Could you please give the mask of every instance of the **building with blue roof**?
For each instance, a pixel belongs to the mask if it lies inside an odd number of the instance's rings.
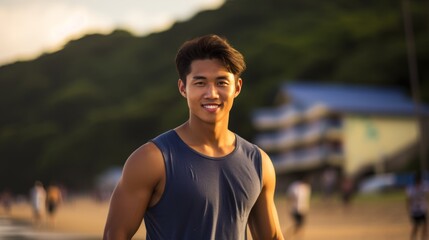
[[[394,166],[405,162],[415,156],[416,146],[420,134],[419,130],[418,111],[425,116],[429,116],[429,109],[426,105],[418,109],[412,100],[406,95],[402,89],[395,88],[315,83],[284,83],[280,88],[278,95],[281,105],[271,108],[256,109],[252,117],[253,125],[260,132],[256,137],[255,142],[270,155],[278,174],[289,172],[329,168],[336,168],[343,174],[352,176],[359,174],[365,170],[380,172],[386,171],[389,166]]]

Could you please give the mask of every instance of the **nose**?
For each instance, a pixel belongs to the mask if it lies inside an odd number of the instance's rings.
[[[205,96],[207,98],[217,98],[219,97],[218,90],[214,84],[207,84],[207,86]]]

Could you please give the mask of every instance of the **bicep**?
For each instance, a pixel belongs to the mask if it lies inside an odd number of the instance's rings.
[[[261,193],[256,202],[252,210],[249,221],[249,226],[254,240],[255,239],[283,239],[277,213],[276,207],[274,202],[275,182],[275,173],[274,168],[270,159],[265,152],[261,151],[262,155],[263,186]]]
[[[162,157],[152,149],[155,146],[143,146],[143,149],[138,150],[130,156],[125,165],[122,176],[115,189],[112,196],[105,228],[105,239],[130,239],[138,229],[157,185],[160,181],[163,172]]]

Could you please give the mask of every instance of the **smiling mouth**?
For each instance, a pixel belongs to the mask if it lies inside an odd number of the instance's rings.
[[[213,110],[217,109],[222,105],[220,104],[203,104],[202,106],[206,109]]]

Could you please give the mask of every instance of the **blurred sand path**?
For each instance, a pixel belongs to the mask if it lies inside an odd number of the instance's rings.
[[[319,199],[313,199],[310,214],[307,220],[306,231],[303,240],[399,240],[409,239],[410,223],[405,210],[405,200],[400,194],[396,194],[394,197],[388,196],[382,198],[378,197],[374,199],[360,197],[354,201],[349,209],[344,209],[338,200],[334,200],[329,203],[324,202]],[[80,197],[69,201],[60,206],[57,217],[57,223],[55,227],[49,225],[47,221],[39,228],[35,229],[36,231],[43,232],[74,234],[80,234],[88,239],[101,239],[102,234],[108,210],[108,202],[99,203],[89,197]],[[284,233],[291,223],[288,206],[284,196],[278,196],[276,200],[280,221]],[[11,216],[14,219],[19,219],[31,223],[31,210],[29,205],[25,203],[21,203],[13,206]],[[144,239],[145,230],[143,224],[134,239]],[[3,215],[0,210],[0,217]]]
[[[32,226],[31,222],[23,220],[15,219],[7,217],[0,217],[0,239],[15,240],[94,240],[100,238],[77,233],[72,233],[54,232],[48,229],[36,228]]]
[[[404,240],[409,239],[409,234],[411,230],[411,226],[406,211],[405,202],[405,198],[401,192],[381,197],[361,196],[354,200],[348,208],[343,207],[339,199],[331,199],[331,201],[324,201],[318,198],[312,199],[310,212],[307,218],[306,227],[303,240]],[[284,233],[292,223],[285,198],[277,198],[277,204],[281,226]]]
[[[101,203],[96,201],[90,197],[80,197],[78,198],[74,198],[65,202],[59,206],[56,219],[56,222],[54,226],[49,222],[45,215],[42,225],[37,227],[33,227],[34,231],[45,232],[75,234],[79,234],[86,237],[88,239],[101,239],[108,210],[108,202],[103,202]],[[14,204],[11,212],[8,218],[29,223],[31,226],[32,220],[32,211],[30,205],[24,202],[18,204]],[[142,226],[133,239],[144,239],[144,226]],[[4,213],[0,212],[0,217],[5,217]]]

